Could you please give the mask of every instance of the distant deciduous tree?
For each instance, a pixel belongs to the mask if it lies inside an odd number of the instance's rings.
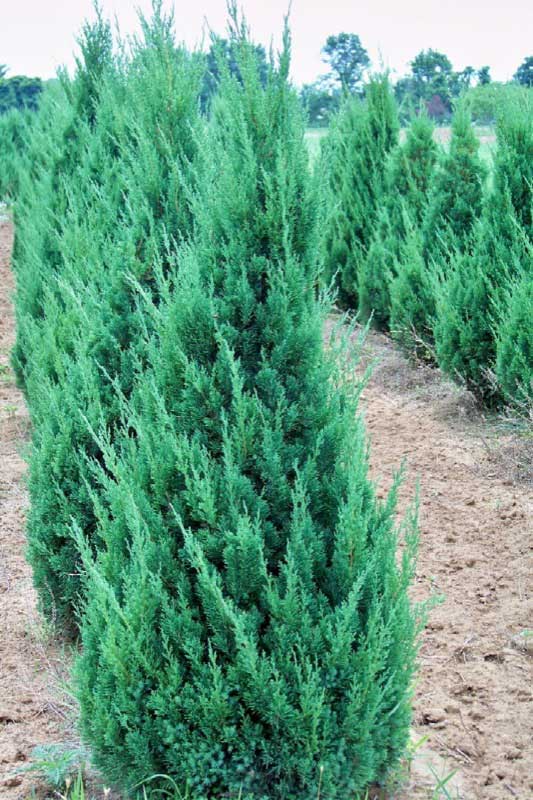
[[[319,79],[312,84],[307,84],[303,86],[300,93],[300,97],[306,111],[309,124],[315,126],[323,126],[327,125],[332,114],[338,110],[341,100],[341,92],[337,89],[333,89],[328,85],[324,79]]]
[[[491,83],[490,68],[489,66],[482,66],[477,73],[478,81],[479,85],[487,85]]]
[[[528,56],[524,60],[517,70],[513,77],[519,83],[524,86],[529,87],[533,87],[533,56]]]
[[[15,109],[21,110],[26,109],[35,110],[37,107],[38,97],[44,87],[40,78],[31,78],[24,76],[14,76],[10,78],[6,78],[7,69],[4,65],[0,65],[0,114],[4,113],[10,110]]]
[[[467,66],[461,71],[453,73],[450,83],[451,89],[453,94],[456,95],[460,94],[471,86],[473,80],[476,74],[476,70],[471,66]]]
[[[410,62],[411,74],[399,80],[396,85],[395,90],[397,100],[403,105],[409,105],[417,109],[422,105],[426,106],[429,115],[434,119],[442,121],[451,114],[451,100],[453,92],[454,75],[451,62],[445,54],[430,49],[421,52]]]
[[[324,61],[329,64],[335,79],[345,91],[354,94],[362,80],[364,72],[370,66],[370,59],[366,50],[361,43],[359,36],[355,34],[342,33],[329,36],[322,51]]]
[[[420,91],[425,94],[448,90],[449,82],[453,72],[451,62],[445,54],[429,49],[419,53],[411,63],[411,68],[414,81],[419,85]]]

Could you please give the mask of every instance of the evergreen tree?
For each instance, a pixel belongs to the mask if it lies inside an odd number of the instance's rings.
[[[526,95],[520,103],[508,103],[504,114],[500,115],[497,126],[497,144],[494,168],[494,193],[496,198],[502,198],[509,192],[515,214],[529,238],[533,241],[533,110],[530,99]]]
[[[413,121],[408,131],[405,143],[391,152],[386,175],[386,191],[378,215],[374,237],[359,274],[359,311],[363,320],[372,317],[374,326],[384,330],[388,329],[391,306],[390,283],[396,273],[396,265],[399,259],[403,243],[408,234],[406,220],[410,220],[409,224],[417,226],[421,224],[426,209],[431,182],[436,160],[437,150],[433,137],[433,126],[426,114],[421,113]]]
[[[366,89],[366,95],[363,104],[358,98],[348,98],[339,113],[323,146],[322,163],[322,178],[325,185],[325,200],[327,212],[323,242],[326,279],[330,281],[335,277],[338,289],[338,301],[345,308],[358,309],[358,277],[372,240],[379,208],[385,193],[385,172],[387,156],[397,144],[399,127],[396,107],[387,76],[372,78]]]
[[[158,280],[162,302],[152,312],[155,327],[147,365],[123,409],[124,435],[111,446],[105,431],[99,436],[105,464],[98,470],[103,490],[95,496],[102,548],[95,559],[86,551],[88,601],[83,622],[83,650],[76,670],[84,737],[91,744],[95,761],[110,781],[131,790],[152,775],[165,776],[200,797],[316,798],[322,784],[331,798],[347,797],[384,778],[400,756],[409,734],[409,689],[413,668],[415,624],[406,591],[412,572],[413,536],[399,567],[395,555],[394,494],[381,505],[367,476],[366,446],[356,411],[356,394],[322,346],[322,324],[327,308],[317,297],[317,213],[304,140],[304,124],[297,97],[288,84],[289,48],[288,32],[278,65],[271,64],[264,89],[254,50],[233,9],[233,33],[242,82],[224,70],[201,163],[193,207],[197,224],[194,242],[177,250],[178,270]],[[160,776],[143,787],[150,793],[166,787]]]
[[[494,335],[495,309],[501,309],[505,294],[505,288],[513,278],[524,271],[528,262],[527,245],[514,212],[509,192],[505,192],[503,199],[494,192],[488,200],[483,214],[476,224],[470,250],[462,254],[457,253],[454,266],[443,279],[436,300],[436,319],[434,331],[437,359],[440,367],[454,377],[462,379],[482,399],[492,402],[497,400],[491,374],[495,368],[496,347]]]
[[[443,155],[440,166],[436,173],[426,215],[423,226],[424,238],[424,254],[426,258],[432,257],[436,262],[446,262],[449,252],[455,248],[462,252],[467,248],[473,228],[482,211],[483,195],[483,187],[487,172],[478,152],[479,142],[472,128],[470,118],[464,104],[458,107],[454,115],[452,125],[452,135],[449,152]]]
[[[96,6],[97,17],[94,22],[85,24],[79,42],[82,57],[78,59],[75,79],[71,82],[66,74],[62,75],[63,97],[57,120],[50,119],[47,108],[44,114],[44,122],[48,140],[44,145],[43,167],[34,186],[28,183],[21,199],[20,213],[16,215],[15,239],[12,260],[17,280],[16,312],[17,316],[17,340],[12,353],[12,362],[19,385],[25,390],[27,365],[33,346],[27,326],[43,316],[43,292],[61,269],[61,258],[58,248],[58,233],[69,208],[69,184],[82,162],[82,156],[90,141],[102,77],[114,68],[111,30],[108,22],[103,19],[100,9]],[[56,132],[49,131],[55,124]]]
[[[33,426],[29,484],[31,503],[27,528],[30,558],[42,608],[52,618],[71,631],[76,619],[74,612],[80,598],[79,554],[69,531],[73,520],[97,547],[92,537],[96,522],[90,497],[94,481],[88,462],[102,460],[89,428],[104,426],[112,438],[120,416],[119,396],[129,396],[135,369],[144,361],[144,338],[151,322],[139,309],[139,292],[151,294],[157,304],[156,274],[172,267],[167,253],[172,243],[188,236],[193,224],[188,201],[190,161],[195,154],[200,63],[175,45],[171,18],[164,17],[158,5],[150,22],[142,18],[143,38],[133,43],[132,53],[121,74],[102,78],[90,135],[80,165],[65,183],[68,205],[56,235],[58,266],[41,293],[43,317],[26,321],[27,341],[32,345],[25,376]]]
[[[521,275],[531,273],[531,210],[533,203],[531,176],[531,152],[533,133],[530,116],[516,109],[499,121],[493,188],[485,204],[482,216],[476,226],[470,249],[444,282],[437,304],[435,335],[437,358],[441,367],[453,375],[459,375],[482,398],[491,402],[502,402],[493,378],[496,367],[497,349],[495,331],[506,316],[510,293],[508,289],[510,282],[519,281]],[[504,378],[502,385],[507,393],[511,384]]]

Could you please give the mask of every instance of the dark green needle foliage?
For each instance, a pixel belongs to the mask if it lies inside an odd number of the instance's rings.
[[[387,76],[380,76],[372,79],[367,86],[364,102],[355,97],[347,99],[337,117],[332,123],[330,132],[323,145],[321,167],[327,211],[323,241],[326,280],[330,281],[335,277],[340,305],[356,311],[358,307],[358,279],[374,235],[378,212],[386,194],[386,183],[385,179],[387,156],[398,143],[399,126],[396,105]]]
[[[389,182],[389,190],[391,194],[397,193],[403,200],[412,224],[419,227],[424,219],[438,157],[438,150],[434,138],[434,124],[423,110],[412,121],[406,135],[405,143],[391,155],[391,168]],[[408,232],[405,216],[397,200],[393,197],[388,201],[394,210],[392,218],[394,229],[401,240]]]
[[[390,329],[393,337],[400,345],[406,354],[420,360],[431,360],[431,346],[433,338],[432,332],[435,312],[435,278],[433,270],[426,264],[423,254],[422,236],[419,229],[413,226],[401,247],[400,257],[395,269],[395,273],[390,285]]]
[[[528,382],[528,368],[524,368],[523,381],[518,378],[525,349],[517,344],[516,359],[511,359],[510,378],[505,378],[501,358],[498,373],[504,379],[499,389],[494,378],[497,354],[496,331],[500,328],[499,341],[509,341],[508,314],[520,314],[515,304],[513,309],[508,308],[510,296],[516,296],[509,287],[531,273],[531,209],[533,205],[533,187],[531,183],[531,149],[533,140],[531,111],[526,107],[509,113],[499,121],[493,188],[487,200],[481,217],[476,225],[469,252],[459,259],[457,267],[445,278],[439,294],[435,330],[436,351],[439,364],[444,370],[463,380],[484,400],[499,403],[514,396],[514,390]],[[517,296],[525,297],[523,289]],[[520,338],[520,323],[516,334]]]
[[[496,347],[494,332],[495,322],[504,311],[507,294],[505,290],[511,280],[522,274],[530,263],[530,249],[514,212],[509,193],[505,192],[503,197],[493,193],[488,199],[482,216],[476,224],[469,252],[455,254],[453,265],[441,279],[441,285],[437,292],[434,334],[437,359],[440,367],[452,376],[465,382],[474,393],[487,402],[496,403],[499,399],[492,375],[495,367]]]
[[[509,192],[515,213],[529,238],[533,240],[533,106],[530,98],[524,97],[521,103],[509,103],[506,108],[506,112],[499,117],[497,128],[497,145],[494,169],[494,193],[498,198]]]
[[[533,272],[530,270],[510,285],[508,292],[507,301],[504,305],[505,312],[498,324],[496,332],[496,376],[505,401],[531,413],[533,404]],[[533,251],[530,247],[529,254],[533,264]]]
[[[156,3],[152,20],[142,20],[143,36],[122,59],[121,72],[102,80],[90,136],[80,165],[64,184],[70,201],[56,233],[59,266],[42,292],[43,317],[26,321],[31,351],[26,380],[34,429],[29,486],[32,503],[28,519],[29,556],[42,606],[47,615],[72,632],[80,590],[79,554],[69,531],[73,520],[94,545],[95,516],[89,493],[94,482],[86,461],[101,461],[101,454],[88,428],[104,426],[112,438],[120,414],[119,393],[129,396],[135,367],[143,360],[144,339],[150,324],[139,308],[139,292],[154,294],[156,274],[168,272],[170,243],[187,238],[193,225],[189,205],[189,169],[196,147],[200,64],[174,43],[172,19],[164,16]]]
[[[13,200],[19,192],[20,168],[30,135],[30,127],[35,116],[35,112],[27,110],[12,109],[0,115],[0,201]]]
[[[390,284],[397,272],[396,265],[400,259],[403,243],[409,232],[409,227],[421,225],[426,209],[437,156],[437,148],[433,138],[433,126],[426,114],[421,113],[412,122],[403,145],[393,150],[389,158],[385,179],[385,193],[381,203],[375,227],[374,237],[359,274],[359,311],[362,319],[372,318],[372,324],[379,329],[388,330],[391,310]]]
[[[424,254],[426,258],[432,258],[439,263],[446,263],[452,250],[457,249],[461,252],[467,250],[475,223],[481,214],[483,202],[483,189],[487,171],[479,155],[479,141],[472,127],[470,117],[465,105],[459,105],[454,115],[452,125],[452,134],[449,152],[443,154],[435,176],[426,216],[423,224],[424,240]]]
[[[385,505],[377,500],[367,474],[366,445],[356,410],[358,390],[322,347],[322,324],[328,307],[315,295],[318,275],[316,201],[308,169],[303,120],[296,95],[288,83],[289,37],[263,85],[255,51],[233,8],[232,42],[238,54],[240,81],[224,69],[201,159],[195,203],[196,236],[177,251],[177,270],[157,279],[161,303],[151,308],[154,330],[147,364],[123,408],[124,434],[111,443],[105,430],[99,434],[105,465],[95,468],[103,488],[94,494],[101,547],[96,560],[86,551],[88,600],[82,626],[83,650],[76,670],[83,733],[108,781],[140,794],[139,780],[149,794],[168,787],[168,779],[197,798],[348,798],[385,777],[397,762],[408,739],[416,622],[407,597],[415,540],[411,526],[403,562],[397,564],[393,493]]]

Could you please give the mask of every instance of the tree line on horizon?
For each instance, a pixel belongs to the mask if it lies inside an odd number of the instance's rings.
[[[447,55],[430,48],[421,51],[411,60],[409,73],[398,79],[394,85],[395,96],[400,106],[400,118],[404,122],[423,106],[430,118],[437,122],[445,122],[451,119],[454,101],[467,91],[474,89],[479,90],[474,97],[473,118],[480,122],[494,122],[498,99],[502,87],[513,85],[528,88],[533,87],[533,56],[526,56],[508,84],[492,81],[489,65],[484,65],[476,69],[470,65],[456,72]],[[306,111],[311,126],[325,126],[340,107],[344,96],[363,92],[365,76],[371,65],[370,57],[357,34],[343,32],[328,37],[322,50],[323,60],[329,65],[329,71],[310,84],[304,84],[299,92]],[[0,64],[0,115],[12,109],[35,110],[41,93],[46,82],[37,77],[15,76],[7,78],[7,66]],[[213,42],[208,51],[194,54],[203,64],[200,98],[201,107],[205,111],[214,95],[220,77],[216,49],[221,47],[232,74],[238,74],[235,44],[229,40],[218,37],[216,46]],[[263,80],[266,75],[268,58],[265,47],[254,43]]]
[[[430,48],[419,52],[410,63],[410,72],[396,81],[394,85],[394,94],[400,108],[400,118],[403,123],[422,107],[434,122],[446,122],[451,119],[454,102],[467,91],[476,90],[474,110],[479,107],[477,122],[495,122],[498,89],[512,85],[528,88],[533,87],[533,56],[526,57],[517,69],[509,85],[491,81],[490,66],[485,65],[477,69],[469,65],[460,71],[454,71],[452,63],[446,54]],[[343,32],[337,35],[329,36],[322,51],[323,59],[329,66],[329,71],[314,82],[303,86],[301,92],[302,99],[307,108],[310,124],[316,126],[326,126],[333,114],[338,111],[345,96],[364,93],[364,79],[371,65],[369,55],[357,34]]]

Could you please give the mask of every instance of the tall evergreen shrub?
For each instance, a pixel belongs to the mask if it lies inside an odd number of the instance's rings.
[[[336,278],[339,302],[343,307],[358,310],[358,278],[373,237],[380,204],[384,202],[386,191],[385,177],[387,156],[397,144],[399,129],[396,105],[387,76],[380,76],[372,79],[367,86],[363,103],[358,97],[347,99],[337,117],[331,124],[331,130],[323,144],[322,157],[322,177],[325,187],[324,199],[327,209],[323,242],[326,279]]]
[[[461,253],[467,249],[474,226],[482,211],[484,183],[487,175],[487,170],[479,155],[479,141],[472,127],[470,117],[465,104],[459,106],[455,112],[452,123],[452,133],[449,151],[442,155],[440,165],[436,173],[423,226],[424,238],[424,256],[445,264],[449,256],[450,252],[457,248]]]
[[[129,790],[156,774],[144,787],[149,794],[166,787],[165,776],[196,797],[291,798],[348,797],[386,775],[396,763],[408,738],[410,684],[413,671],[415,623],[406,593],[413,566],[414,538],[411,534],[401,566],[397,564],[394,494],[382,505],[367,477],[366,446],[356,411],[356,390],[322,346],[322,324],[328,308],[317,297],[317,213],[307,163],[303,121],[296,94],[288,85],[289,34],[277,65],[271,63],[265,87],[247,31],[236,25],[232,37],[239,59],[241,82],[224,70],[198,175],[195,240],[178,251],[176,276],[159,282],[162,301],[152,312],[155,330],[147,366],[123,410],[124,435],[111,446],[105,431],[99,436],[105,459],[100,475],[103,491],[95,497],[102,548],[95,560],[86,552],[88,600],[83,621],[83,650],[76,670],[83,734],[107,779]]]
[[[498,398],[492,375],[495,367],[496,347],[494,332],[496,320],[504,311],[506,300],[505,288],[513,278],[522,273],[527,264],[526,242],[514,213],[509,193],[502,197],[491,195],[483,214],[476,224],[469,252],[457,253],[447,273],[442,276],[436,299],[436,316],[434,330],[436,355],[440,367],[452,376],[465,382],[474,393],[487,402],[496,402]]]
[[[17,339],[12,355],[12,362],[20,387],[26,388],[27,370],[33,346],[32,337],[28,329],[34,320],[43,318],[43,298],[46,289],[61,271],[62,261],[58,246],[58,235],[70,206],[70,189],[80,190],[80,181],[75,174],[80,165],[94,127],[95,113],[103,76],[114,68],[111,27],[97,7],[97,19],[92,23],[86,23],[79,40],[81,55],[77,62],[76,77],[71,81],[65,73],[61,77],[63,93],[58,106],[59,115],[55,118],[50,117],[48,107],[43,112],[44,131],[38,131],[37,138],[42,140],[41,132],[45,132],[44,153],[38,157],[43,167],[38,171],[31,170],[34,181],[28,177],[17,204],[13,263],[17,279],[16,290]]]
[[[385,191],[376,221],[374,237],[360,271],[358,280],[359,310],[362,319],[372,318],[374,327],[386,330],[389,326],[391,307],[390,284],[396,273],[396,266],[400,258],[403,242],[407,238],[410,226],[420,226],[425,213],[437,156],[437,147],[433,139],[433,126],[426,114],[421,113],[412,122],[403,145],[391,152],[385,178]]]
[[[144,360],[144,336],[149,333],[150,321],[139,308],[139,292],[149,294],[157,304],[156,275],[171,268],[167,250],[190,234],[192,219],[189,207],[189,169],[196,148],[198,95],[201,75],[199,62],[175,44],[171,18],[166,18],[157,7],[151,21],[142,20],[143,37],[134,43],[131,55],[121,66],[121,73],[103,77],[89,138],[79,167],[64,181],[69,203],[55,236],[60,264],[42,292],[43,317],[27,321],[31,353],[25,378],[34,428],[29,483],[31,503],[27,526],[30,559],[41,604],[47,615],[71,630],[80,596],[79,553],[69,531],[74,520],[96,548],[94,511],[90,496],[94,481],[88,461],[101,461],[101,453],[89,429],[104,426],[112,438],[120,416],[119,396],[129,396],[135,370]]]
[[[513,385],[517,388],[517,366],[511,368],[512,380],[503,379],[500,391],[494,379],[497,355],[496,331],[512,311],[508,306],[511,295],[510,285],[520,281],[522,275],[531,275],[531,209],[533,205],[533,185],[531,181],[531,151],[533,140],[533,119],[530,108],[507,114],[499,122],[492,191],[487,199],[480,219],[476,225],[470,249],[443,281],[437,301],[435,332],[436,351],[439,364],[444,370],[462,379],[481,397],[494,403],[503,401]],[[515,305],[512,315],[520,317],[520,312]],[[503,333],[498,338],[509,340]],[[499,373],[503,377],[501,359]],[[516,364],[521,363],[518,352]]]
[[[497,126],[497,144],[494,169],[494,193],[498,198],[509,192],[514,211],[520,223],[531,241],[533,238],[533,100],[525,95],[520,104],[516,102],[507,104],[504,114],[500,115]]]

